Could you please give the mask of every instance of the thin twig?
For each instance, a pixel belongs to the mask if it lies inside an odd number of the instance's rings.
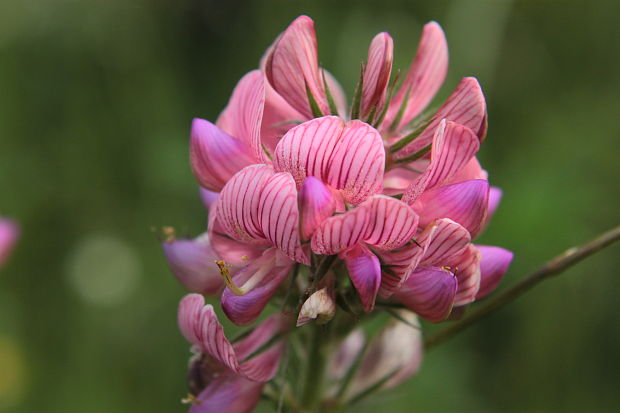
[[[513,301],[534,286],[546,279],[561,273],[573,265],[620,239],[620,225],[581,246],[571,248],[551,260],[534,272],[519,281],[511,287],[485,303],[456,323],[428,337],[425,341],[425,349],[431,348],[447,340],[457,333],[467,328],[479,320],[498,309]]]

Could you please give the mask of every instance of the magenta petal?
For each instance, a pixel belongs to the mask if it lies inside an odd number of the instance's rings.
[[[282,255],[274,248],[270,248],[259,258],[253,261],[234,275],[232,279],[236,286],[245,291],[244,295],[235,295],[228,287],[224,291],[221,298],[222,308],[230,320],[239,325],[246,325],[256,320],[270,299],[287,276],[292,267],[292,262]]]
[[[205,388],[196,398],[196,400],[189,409],[189,413],[251,413],[259,402],[264,383],[249,380],[242,376],[230,372],[226,372],[211,380]]]
[[[253,155],[254,163],[265,162],[267,159],[261,147],[261,130],[265,98],[264,75],[258,70],[254,70],[245,75],[239,82],[235,88],[228,104],[218,120],[217,125],[229,134],[237,138],[243,142]]]
[[[182,285],[190,291],[208,295],[215,295],[221,290],[224,284],[217,266],[215,262],[218,258],[216,254],[210,246],[208,234],[204,234],[194,240],[180,239],[162,243],[163,249],[169,265],[174,275]]]
[[[270,167],[265,165],[252,165],[241,170],[229,180],[221,191],[216,210],[218,219],[230,236],[237,240],[252,243],[264,243],[265,237],[260,224],[259,208],[260,196],[266,184],[274,173]]]
[[[265,62],[265,74],[272,87],[294,108],[308,119],[314,117],[308,98],[307,90],[311,93],[323,114],[329,114],[329,107],[323,86],[323,82],[318,65],[318,53],[314,22],[308,16],[301,16],[294,20],[289,26],[278,38]]]
[[[211,207],[219,197],[219,193],[217,192],[210,191],[201,187],[199,189],[200,196],[203,203],[205,207],[206,207],[208,211]]]
[[[336,209],[336,200],[331,190],[318,179],[311,176],[305,179],[299,192],[300,226],[303,240],[308,240],[322,221],[333,215]]]
[[[446,38],[440,26],[435,22],[431,22],[425,25],[415,58],[399,91],[394,98],[386,117],[385,124],[390,125],[396,116],[409,89],[409,100],[397,129],[407,124],[424,110],[441,86],[446,77],[448,66],[448,51]]]
[[[381,282],[381,269],[379,259],[366,247],[361,245],[357,245],[352,248],[342,253],[341,257],[345,262],[350,278],[360,297],[363,307],[366,312],[372,311]]]
[[[238,139],[229,135],[208,121],[200,119],[193,119],[190,143],[190,160],[193,172],[199,182],[203,187],[212,191],[220,191],[224,185],[233,175],[244,167],[255,163],[249,149]]]
[[[513,259],[513,254],[512,252],[502,248],[494,246],[488,246],[476,245],[477,248],[481,255],[480,264],[480,270],[481,276],[480,287],[476,296],[476,300],[483,298],[495,289],[507,271]]]
[[[365,204],[347,212],[327,218],[317,229],[311,239],[311,250],[317,254],[326,255],[333,255],[353,246],[362,240],[366,235],[369,224],[372,218],[372,208],[368,207],[369,204]]]
[[[452,308],[457,288],[457,278],[449,271],[439,267],[421,267],[412,273],[407,280],[395,294],[395,298],[407,307],[429,321],[434,322],[439,322],[445,320]]]
[[[282,343],[277,343],[262,353],[242,363],[233,346],[225,336],[223,329],[211,305],[204,305],[204,298],[197,294],[189,294],[182,299],[179,306],[178,317],[179,326],[186,339],[199,348],[202,353],[209,356],[234,372],[254,381],[268,381],[276,374],[280,357],[283,351]]]
[[[499,205],[502,197],[502,191],[500,188],[491,186],[489,192],[489,199],[487,217],[489,220],[495,212]]]
[[[0,267],[4,264],[14,247],[17,240],[19,236],[19,228],[17,224],[13,221],[8,219],[0,219]]]
[[[397,250],[381,252],[381,259],[383,263],[383,273],[380,293],[382,297],[388,298],[404,283],[420,262],[427,265],[441,265],[442,261],[459,254],[466,248],[470,241],[470,236],[468,231],[458,224],[448,219],[440,219],[427,225],[423,232],[416,237],[416,242],[412,242]]]
[[[437,188],[427,191],[418,199],[415,208],[420,214],[420,223],[424,225],[440,218],[448,218],[467,228],[473,238],[479,233],[485,221],[487,211],[489,195],[489,186],[487,180],[472,180]]]
[[[431,189],[444,183],[466,166],[479,149],[479,141],[469,128],[449,121],[441,121],[436,129],[432,144],[430,162],[425,171],[419,176],[413,182],[406,190],[402,199],[405,202],[411,204],[426,190]]]
[[[264,320],[246,336],[233,344],[235,352],[239,360],[244,360],[254,352],[262,347],[279,334],[287,330],[292,325],[290,317],[285,315],[282,313],[277,313]]]
[[[300,243],[298,199],[295,181],[289,173],[277,173],[268,179],[260,194],[259,211],[260,226],[265,237],[294,261],[310,265],[309,259],[303,251]]]
[[[388,33],[383,32],[376,35],[371,42],[368,53],[368,60],[364,70],[363,81],[363,86],[360,115],[362,119],[366,119],[374,107],[375,116],[378,116],[382,109],[385,102],[386,94],[392,68],[393,56],[393,41],[391,37]]]

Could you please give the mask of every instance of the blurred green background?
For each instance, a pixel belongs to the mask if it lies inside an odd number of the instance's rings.
[[[620,3],[613,1],[358,1],[66,0],[3,0],[0,4],[0,214],[14,217],[23,225],[23,236],[14,256],[0,274],[0,412],[181,412],[188,347],[176,328],[176,305],[184,291],[170,275],[151,226],[174,225],[184,234],[198,235],[207,221],[188,162],[188,140],[191,117],[217,118],[238,78],[255,66],[267,45],[300,13],[315,18],[322,64],[338,77],[350,96],[369,42],[376,32],[387,30],[395,37],[396,68],[406,69],[416,49],[421,26],[428,20],[439,20],[447,33],[451,57],[449,77],[437,101],[448,94],[463,75],[477,75],[486,93],[490,116],[489,136],[480,155],[493,183],[505,189],[503,203],[481,242],[503,245],[517,254],[503,288],[548,258],[619,223],[620,76]],[[358,408],[358,412],[615,412],[620,402],[620,325],[617,314],[620,249],[616,245],[543,285],[460,336],[428,354],[418,377]]]

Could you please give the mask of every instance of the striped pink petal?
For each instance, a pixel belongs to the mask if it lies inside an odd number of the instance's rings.
[[[448,218],[467,228],[473,239],[477,236],[485,222],[489,199],[489,186],[487,180],[471,180],[432,189],[424,193],[415,204],[414,208],[420,215],[420,223],[424,225],[440,218]]]
[[[430,163],[425,171],[408,187],[403,196],[403,201],[410,204],[416,200],[424,191],[440,185],[445,182],[462,169],[472,158],[479,149],[479,141],[468,127],[449,121],[442,120],[436,129],[432,144]]]
[[[293,128],[282,138],[275,151],[274,164],[275,170],[289,172],[300,187],[306,177],[313,176],[341,191],[346,201],[355,205],[381,190],[385,163],[385,153],[382,140],[378,132],[368,124],[355,120],[345,124],[339,117],[327,116],[306,122]]]
[[[299,221],[298,196],[295,181],[289,173],[277,173],[269,178],[261,191],[259,206],[259,212],[260,226],[265,237],[289,257],[295,261],[309,265],[309,259],[301,248],[299,229]]]
[[[462,125],[468,128],[481,140],[486,133],[486,102],[478,81],[474,77],[469,77],[462,80],[448,99],[433,117],[432,121],[426,129],[410,144],[405,147],[396,154],[395,158],[403,158],[420,150],[432,142],[435,131],[439,126],[442,119],[446,119]]]
[[[394,297],[408,308],[427,320],[433,322],[439,322],[445,320],[450,313],[453,305],[458,285],[457,279],[452,272],[440,267],[421,267],[412,273],[411,275],[396,293]]]
[[[282,344],[277,343],[259,355],[248,360],[244,361],[237,354],[234,347],[225,336],[223,329],[213,308],[210,304],[204,306],[204,298],[197,294],[189,294],[182,299],[179,306],[178,319],[180,330],[188,341],[199,348],[202,353],[209,356],[234,372],[250,380],[262,382],[270,380],[277,372],[279,361],[283,351]]]
[[[476,247],[480,253],[481,257],[480,262],[480,270],[481,276],[480,287],[476,296],[476,300],[486,297],[490,293],[495,289],[507,271],[513,259],[513,253],[505,249],[494,246],[487,246],[477,245]]]
[[[433,98],[445,79],[448,68],[448,51],[446,38],[439,24],[433,21],[425,25],[415,58],[401,87],[391,103],[384,124],[389,126],[395,118],[409,90],[409,98],[397,129],[398,130],[419,115]]]
[[[218,258],[209,241],[208,234],[204,234],[193,240],[187,239],[177,239],[169,241],[164,241],[162,245],[166,258],[173,274],[182,285],[190,291],[207,295],[215,295],[223,288],[224,284],[217,266],[215,262]]]
[[[287,102],[307,119],[312,119],[313,115],[307,93],[307,89],[311,93],[323,114],[329,114],[329,108],[318,64],[318,53],[314,22],[308,16],[300,16],[282,33],[273,48],[265,63],[265,71],[267,79],[273,87]]]
[[[305,179],[299,192],[300,226],[301,228],[302,240],[308,240],[320,224],[334,213],[336,209],[336,199],[332,191],[317,178],[310,176]]]
[[[261,219],[259,211],[260,196],[265,186],[274,173],[270,167],[265,165],[252,165],[241,170],[228,181],[222,190],[217,205],[217,216],[227,233],[236,240],[252,243],[266,243],[266,239],[261,226]]]
[[[243,361],[262,347],[275,337],[292,327],[292,321],[291,317],[282,313],[276,313],[263,320],[247,335],[233,343],[233,348],[238,359]]]
[[[394,198],[381,195],[375,195],[363,205],[368,205],[372,212],[366,236],[364,237],[364,241],[380,250],[392,250],[400,247],[411,241],[418,227],[418,216],[412,208],[403,202]]]
[[[374,107],[375,117],[381,112],[385,103],[386,94],[392,68],[393,58],[393,41],[391,37],[388,33],[383,32],[376,35],[371,42],[368,53],[368,60],[364,70],[363,81],[363,85],[360,114],[362,119],[366,119]]]
[[[445,261],[443,265],[450,268],[454,273],[458,281],[458,287],[454,302],[454,307],[468,304],[474,301],[479,289],[481,280],[480,263],[480,254],[473,244],[469,244],[462,254],[454,257]]]
[[[360,297],[365,312],[369,312],[373,309],[381,281],[381,269],[379,259],[365,246],[358,244],[342,253],[341,258],[345,263],[351,280]]]
[[[340,215],[333,216],[325,220],[317,229],[312,238],[311,247],[316,254],[330,255],[338,253],[362,241],[374,246],[381,250],[387,250],[399,248],[412,239],[417,228],[418,218],[414,210],[397,199],[381,195],[375,195],[357,207]]]
[[[227,106],[218,120],[217,125],[229,134],[244,142],[254,156],[255,163],[267,161],[267,159],[262,149],[261,142],[261,130],[263,114],[265,103],[265,83],[263,74],[258,70],[254,70],[245,75],[239,82],[235,88]]]
[[[189,413],[251,413],[259,403],[264,383],[249,380],[242,376],[227,372],[219,375],[209,381],[206,387],[196,396],[196,400],[189,409]]]
[[[261,130],[261,139],[267,150],[271,153],[273,153],[281,137],[291,128],[302,121],[306,120],[305,116],[296,111],[283,97],[278,94],[268,82],[265,82],[266,97]]]
[[[459,256],[465,251],[469,244],[471,237],[467,229],[455,222],[449,219],[440,219],[428,225],[436,225],[437,229],[433,232],[429,231],[428,236],[431,237],[423,256],[420,260],[420,264],[425,265],[440,266],[447,265],[446,261],[454,257]],[[420,237],[420,242],[424,245],[427,241],[424,232]]]
[[[206,120],[193,119],[190,142],[190,160],[193,172],[200,184],[206,189],[218,192],[234,174],[246,166],[256,162],[249,148],[240,140],[228,134]]]
[[[262,256],[254,260],[235,274],[232,278],[233,283],[242,291],[244,295],[237,295],[228,287],[223,291],[221,299],[222,308],[229,319],[237,325],[248,325],[257,319],[268,302],[289,273],[294,264],[274,248],[270,248],[264,252]]]
[[[231,273],[248,264],[247,262],[259,257],[262,254],[264,247],[239,241],[229,236],[217,216],[217,205],[220,199],[216,199],[209,209],[208,235],[211,247],[220,259],[224,260],[228,264],[232,265]]]
[[[402,285],[416,268],[422,259],[427,263],[441,260],[446,257],[450,257],[461,252],[471,240],[467,230],[449,219],[441,219],[427,225],[423,232],[416,237],[416,242],[411,242],[398,249],[380,252],[383,272],[380,293],[381,297],[388,298]]]
[[[4,264],[8,258],[16,243],[19,236],[19,228],[17,224],[13,221],[9,219],[4,219],[0,218],[0,267]]]
[[[385,151],[381,137],[377,130],[365,123],[357,120],[353,120],[347,123],[330,160],[327,178],[327,183],[333,187],[342,191],[343,197],[349,202],[355,205],[360,203],[372,195],[381,192],[385,165]]]

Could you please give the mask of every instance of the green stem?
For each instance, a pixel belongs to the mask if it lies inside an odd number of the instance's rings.
[[[324,325],[312,325],[312,336],[310,346],[309,356],[307,361],[305,382],[300,404],[302,413],[313,413],[318,412],[322,396],[323,385],[327,363],[329,343],[329,331],[331,322]]]

